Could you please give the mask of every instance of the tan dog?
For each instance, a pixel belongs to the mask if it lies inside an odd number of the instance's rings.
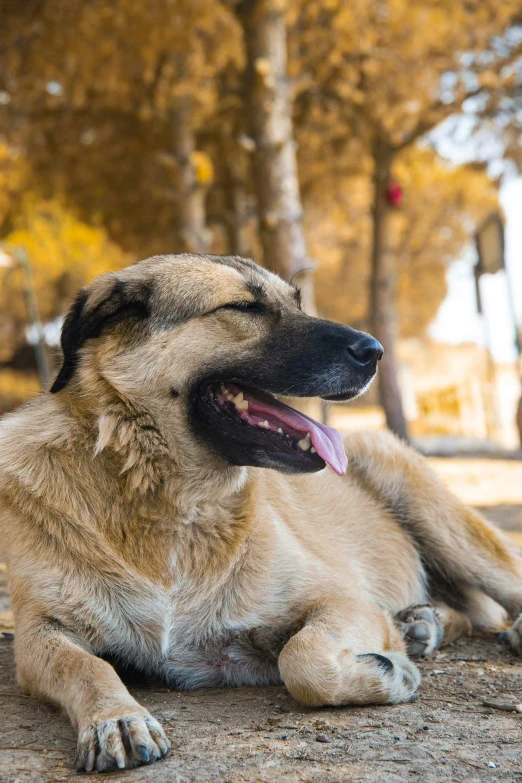
[[[506,612],[515,617],[522,607],[522,568],[507,541],[445,490],[418,456],[387,433],[347,438],[348,468],[339,435],[279,402],[273,394],[345,400],[363,391],[374,377],[382,347],[368,335],[303,314],[296,289],[246,259],[186,256],[154,257],[115,274],[104,275],[80,293],[63,325],[63,366],[52,389],[1,422],[0,471],[2,546],[7,555],[16,625],[15,647],[19,682],[26,691],[65,708],[78,732],[78,766],[88,771],[131,767],[167,755],[170,746],[159,723],[132,698],[104,655],[162,677],[174,687],[283,683],[296,699],[311,706],[400,702],[413,698],[421,678],[407,655],[427,654],[447,638],[476,627],[502,630]],[[504,638],[521,651],[520,621]]]

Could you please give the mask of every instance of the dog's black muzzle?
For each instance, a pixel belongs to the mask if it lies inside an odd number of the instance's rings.
[[[383,349],[380,343],[370,335],[339,324],[307,316],[303,314],[290,319],[286,318],[271,331],[269,338],[260,345],[258,351],[245,358],[240,366],[230,367],[230,371],[223,373],[227,377],[235,377],[251,385],[263,388],[276,394],[299,397],[319,397],[332,400],[346,400],[356,396],[365,390],[376,374],[377,365],[383,354]]]

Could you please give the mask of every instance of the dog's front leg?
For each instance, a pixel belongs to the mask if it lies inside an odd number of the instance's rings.
[[[170,745],[160,725],[129,693],[111,665],[88,651],[88,646],[67,632],[60,623],[49,618],[18,618],[15,637],[15,650],[18,679],[25,691],[65,708],[78,734],[77,764],[79,771],[105,771],[128,768],[154,761],[168,754]]]
[[[361,704],[396,703],[413,700],[420,681],[420,675],[415,665],[408,659],[400,633],[388,616],[373,604],[354,598],[335,597],[323,599],[309,610],[304,627],[287,642],[279,657],[279,666],[282,678],[289,691],[295,699],[310,706]]]

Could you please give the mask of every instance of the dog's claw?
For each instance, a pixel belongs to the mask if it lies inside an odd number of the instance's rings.
[[[383,703],[394,703],[409,702],[418,698],[417,691],[421,678],[418,670],[414,663],[407,658],[403,653],[387,652],[386,654],[374,653],[361,654],[357,656],[357,661],[363,661],[371,668],[378,671],[379,678],[386,693],[383,697]]]
[[[161,756],[165,756],[167,755],[169,751],[169,747],[166,741],[162,737],[158,736],[154,736],[155,741],[158,746]]]
[[[150,760],[150,755],[148,750],[146,746],[142,745],[140,745],[137,750],[139,755],[141,759],[144,763],[148,763]]]
[[[94,768],[99,772],[115,771],[149,763],[167,755],[170,749],[170,744],[158,722],[151,716],[146,713],[142,715],[136,714],[116,719],[112,718],[93,722],[79,733],[77,763],[79,771],[91,772]]]

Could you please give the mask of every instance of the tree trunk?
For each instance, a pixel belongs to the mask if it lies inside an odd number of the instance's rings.
[[[302,290],[304,308],[309,312],[315,312],[313,293],[312,263],[308,255],[302,223],[302,207],[299,190],[295,149],[292,124],[290,92],[287,76],[287,54],[285,8],[285,0],[244,0],[239,6],[239,16],[243,27],[247,57],[247,108],[250,132],[255,144],[254,163],[255,171],[254,176],[260,224],[260,235],[265,265],[288,281],[297,273],[301,272],[296,282]]]
[[[372,238],[370,316],[372,333],[384,347],[384,356],[380,363],[378,377],[380,400],[385,412],[387,425],[392,431],[404,440],[408,440],[407,426],[404,414],[394,351],[397,329],[396,304],[396,274],[393,256],[389,249],[387,232],[388,228],[389,208],[386,198],[386,190],[390,175],[392,155],[388,149],[376,145],[374,149],[374,173],[373,177],[374,193],[372,212]]]
[[[252,254],[249,245],[246,228],[248,218],[246,214],[246,192],[242,183],[231,176],[226,184],[226,194],[227,206],[226,225],[228,240],[229,252],[233,255],[237,255],[248,259]]]
[[[230,131],[233,138],[227,137],[222,138],[220,148],[222,158],[224,162],[223,178],[224,182],[225,214],[225,225],[227,236],[229,253],[248,258],[252,256],[252,252],[249,243],[247,227],[249,221],[247,189],[245,183],[245,172],[247,165],[245,154],[236,140],[237,131]]]
[[[203,254],[208,252],[208,233],[206,227],[206,189],[198,181],[193,163],[193,154],[196,149],[194,133],[191,122],[190,105],[188,101],[182,101],[174,108],[171,114],[172,149],[177,165],[176,191],[177,213],[177,252],[199,253]]]

